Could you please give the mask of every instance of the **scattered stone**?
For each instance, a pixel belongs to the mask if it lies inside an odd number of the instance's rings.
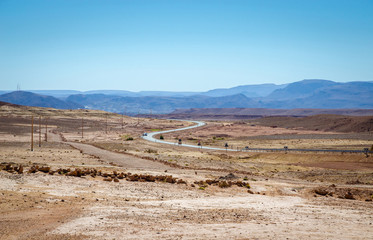
[[[24,166],[20,165],[17,172],[19,173],[17,174],[22,174],[23,172],[23,167]]]
[[[237,179],[238,177],[232,173],[229,173],[229,174],[223,177],[218,178],[221,180],[228,180]]]
[[[344,197],[345,197],[345,199],[355,200],[355,199],[352,193],[351,192],[347,192]]]
[[[45,166],[40,168],[37,170],[45,173],[49,173],[50,169],[50,167]]]
[[[322,188],[318,188],[317,190],[316,188],[314,192],[319,195],[325,196],[329,194],[329,193],[326,189]]]

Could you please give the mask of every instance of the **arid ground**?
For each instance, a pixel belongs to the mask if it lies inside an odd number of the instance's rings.
[[[145,141],[140,137],[142,133],[189,126],[193,123],[170,120],[135,118],[97,111],[79,110],[74,111],[2,105],[0,112],[0,239],[301,239],[373,239],[373,154],[353,153],[269,152],[238,152],[202,150]],[[230,148],[255,147],[278,147],[322,149],[356,149],[371,148],[373,141],[373,132],[339,132],[307,129],[301,126],[284,128],[273,124],[249,121],[209,121],[205,127],[162,135],[166,141],[176,142],[181,137],[185,143],[195,144],[199,141],[205,146],[223,147],[226,142]],[[33,151],[31,151],[31,116],[34,116]],[[41,119],[40,146],[39,148],[39,115]]]

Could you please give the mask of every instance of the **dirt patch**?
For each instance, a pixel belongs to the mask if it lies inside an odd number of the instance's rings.
[[[328,162],[308,163],[303,163],[299,165],[303,166],[320,168],[336,169],[345,170],[372,170],[373,168],[373,162],[345,162],[339,161],[341,162]]]

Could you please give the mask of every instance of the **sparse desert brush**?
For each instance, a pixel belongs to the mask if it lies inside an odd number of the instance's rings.
[[[159,139],[162,140],[164,140],[164,136],[162,135],[160,135]]]
[[[108,178],[104,178],[103,181],[106,181],[111,182],[112,180],[112,178],[110,177]]]
[[[157,150],[155,150],[148,148],[150,149],[147,149],[143,152],[148,153],[157,153]]]
[[[176,183],[176,179],[171,176],[168,176],[165,181],[169,183]]]
[[[205,181],[208,185],[216,184],[220,181],[216,180],[213,180],[209,179]]]
[[[118,175],[118,179],[123,179],[126,175],[122,172]]]
[[[177,182],[177,184],[187,184],[186,181],[185,181],[181,179],[180,178]]]
[[[227,188],[231,186],[232,185],[228,182],[224,181],[220,181],[218,184],[219,187],[222,188]]]

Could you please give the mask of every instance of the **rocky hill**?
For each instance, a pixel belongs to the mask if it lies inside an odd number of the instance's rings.
[[[14,104],[29,106],[42,107],[47,107],[61,109],[74,109],[83,108],[83,106],[78,103],[77,103],[66,101],[61,100],[54,97],[50,96],[41,95],[29,92],[21,91],[17,91],[13,92],[0,95],[0,101],[6,102]]]
[[[148,113],[167,114],[179,109],[202,108],[241,108],[250,109],[255,108],[278,109],[344,109],[373,109],[373,82],[351,82],[343,83],[326,80],[310,79],[283,85],[269,84],[247,85],[224,89],[215,89],[205,92],[194,93],[187,92],[146,91],[138,92],[134,92],[119,90],[99,90],[82,92],[67,90],[34,90],[33,94],[21,91],[0,95],[0,100],[17,104],[32,106],[49,107],[64,109],[86,108],[121,113],[125,112],[128,114]],[[57,98],[34,93],[49,93]],[[334,112],[326,112],[332,114]]]

